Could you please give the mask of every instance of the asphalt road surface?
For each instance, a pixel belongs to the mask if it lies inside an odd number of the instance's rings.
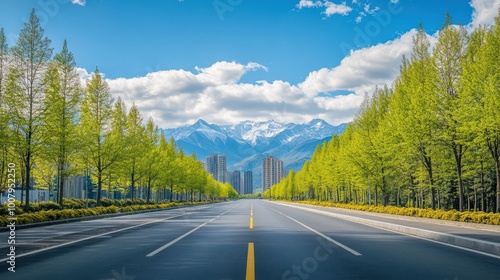
[[[82,222],[27,229],[16,230],[16,247],[15,272],[10,271],[6,256],[10,249],[7,245],[8,232],[0,232],[0,279],[69,279],[73,280],[106,279],[126,280],[139,279],[234,279],[245,280],[284,279],[292,280],[315,279],[461,279],[500,279],[500,258],[441,244],[434,242],[314,213],[262,200],[242,200],[223,203]]]

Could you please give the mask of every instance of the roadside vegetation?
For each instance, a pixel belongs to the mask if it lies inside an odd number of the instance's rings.
[[[30,208],[30,212],[25,212],[22,207],[19,201],[16,201],[15,213],[16,223],[18,225],[69,219],[100,215],[159,209],[165,209],[178,206],[185,206],[207,204],[217,202],[220,200],[208,201],[177,201],[173,202],[167,201],[163,201],[156,203],[148,203],[144,200],[140,199],[133,200],[129,199],[123,200],[115,200],[103,199],[101,206],[95,207],[97,200],[69,199],[63,199],[63,207],[53,201],[47,202],[33,203]],[[6,204],[0,207],[0,228],[8,224],[9,210]]]
[[[450,16],[446,15],[443,25],[436,38],[430,38],[421,25],[414,37],[412,55],[403,59],[398,77],[391,86],[386,86],[366,95],[359,111],[344,133],[318,146],[311,160],[306,162],[299,172],[290,171],[287,177],[263,194],[264,198],[298,201],[376,212],[493,224],[499,224],[500,202],[500,16],[496,18],[494,27],[479,27],[469,33],[465,27],[454,25]]]
[[[437,219],[451,221],[475,223],[493,225],[500,225],[500,213],[488,213],[480,211],[473,212],[471,211],[460,212],[454,209],[446,211],[441,209],[432,210],[431,208],[426,209],[410,207],[383,206],[351,204],[329,202],[323,201],[305,200],[303,201],[288,201],[291,202],[297,202],[303,204],[313,205],[318,206],[338,208],[354,210],[377,213],[399,215],[404,216],[424,218]]]
[[[65,187],[72,176],[83,176],[87,182],[86,186],[96,193],[96,206],[104,206],[104,195],[118,192],[134,201],[143,196],[147,202],[162,200],[166,200],[170,203],[176,200],[203,201],[219,199],[236,198],[237,194],[231,186],[216,181],[206,173],[201,162],[194,155],[186,155],[173,139],[167,139],[151,117],[145,122],[135,103],[128,107],[120,97],[115,100],[111,95],[109,86],[97,67],[83,86],[76,68],[76,62],[67,42],[56,42],[59,50],[55,55],[50,38],[46,36],[34,9],[24,25],[14,46],[8,46],[4,29],[0,27],[0,193],[12,187],[22,190],[21,202],[25,213],[42,206],[30,202],[30,191],[35,188],[49,190],[55,197],[59,206],[69,213],[75,214],[64,205]],[[15,175],[15,183],[11,184],[11,176]],[[88,211],[101,211],[96,208]]]

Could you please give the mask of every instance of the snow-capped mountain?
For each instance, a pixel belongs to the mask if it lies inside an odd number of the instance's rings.
[[[263,122],[246,121],[233,125],[224,125],[210,124],[200,119],[194,124],[177,128],[165,129],[164,132],[167,138],[174,137],[178,145],[188,154],[195,153],[198,158],[203,161],[207,156],[214,154],[226,154],[228,170],[252,170],[254,174],[254,187],[259,188],[261,184],[261,161],[267,154],[282,159],[286,170],[299,170],[304,162],[311,157],[317,144],[329,140],[333,135],[342,133],[348,124],[333,126],[320,119],[315,119],[309,122],[301,124],[287,123],[282,123],[271,120]]]

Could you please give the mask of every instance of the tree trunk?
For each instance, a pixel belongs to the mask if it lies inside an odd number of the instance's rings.
[[[25,185],[26,193],[24,211],[29,213],[30,209],[30,204],[29,206],[30,200],[29,194],[30,190],[30,186],[31,166],[31,138],[29,135],[28,144],[28,149],[25,160],[25,165],[26,170],[25,177]],[[31,132],[28,134],[31,135]]]
[[[63,206],[63,197],[64,181],[63,170],[63,166],[60,164],[59,163],[58,170],[58,203],[62,208]]]
[[[174,201],[173,200],[173,186],[174,188],[173,183],[171,180],[170,185],[170,202]]]
[[[459,196],[459,211],[462,212],[464,211],[464,193],[462,175],[462,153],[463,149],[462,145],[456,145],[453,147],[453,151],[456,164],[456,169],[458,182]]]
[[[496,213],[500,213],[500,162],[498,158],[497,157],[496,166],[496,209],[495,211]]]
[[[481,176],[480,180],[481,184],[481,211],[485,212],[485,197],[484,180],[484,173],[483,166],[483,162],[482,160],[480,161],[481,165],[481,171],[480,176]]]
[[[151,191],[151,179],[148,179],[147,193],[147,197],[146,201],[148,205],[149,204]]]
[[[97,191],[96,200],[97,206],[100,206],[101,204],[101,199],[102,181],[102,171],[100,170],[98,170],[98,180]]]

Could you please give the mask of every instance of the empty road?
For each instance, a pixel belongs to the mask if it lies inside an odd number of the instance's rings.
[[[16,230],[16,261],[14,273],[9,271],[6,257],[8,232],[0,232],[0,248],[1,252],[0,279],[114,279],[118,280],[127,279],[236,279],[243,280],[286,279],[290,280],[321,279],[500,279],[500,257],[494,257],[376,228],[262,200],[242,200],[223,203],[73,223],[26,229]]]

